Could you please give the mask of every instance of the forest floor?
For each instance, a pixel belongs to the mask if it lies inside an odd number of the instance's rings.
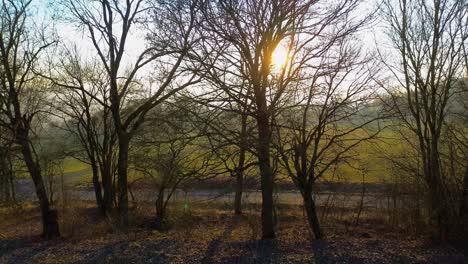
[[[154,209],[150,203],[135,205],[132,209],[131,228],[125,231],[117,230],[111,218],[100,217],[92,202],[74,202],[73,205],[58,205],[62,238],[44,242],[40,237],[40,214],[34,203],[26,203],[14,208],[0,209],[0,263],[468,263],[468,258],[451,246],[433,244],[427,237],[408,230],[393,228],[379,216],[368,214],[360,215],[359,222],[346,217],[347,211],[329,217],[322,222],[327,235],[326,240],[312,241],[301,208],[296,206],[284,206],[277,209],[277,239],[266,241],[259,240],[261,228],[260,224],[259,205],[247,205],[243,216],[233,216],[228,205],[220,203],[200,206],[192,205],[190,210],[184,210],[180,204],[171,205],[170,218],[171,227],[168,231],[160,232],[152,228]]]

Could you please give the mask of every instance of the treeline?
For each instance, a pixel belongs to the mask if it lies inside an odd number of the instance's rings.
[[[308,223],[316,239],[322,239],[326,235],[320,223],[314,198],[318,182],[359,155],[359,146],[382,140],[381,134],[390,131],[404,147],[405,153],[391,153],[385,149],[380,150],[395,177],[390,180],[396,192],[416,186],[423,200],[416,198],[417,212],[439,239],[446,240],[450,234],[467,230],[468,185],[467,110],[467,6],[463,0],[423,1],[386,0],[373,10],[359,0],[343,1],[296,1],[284,0],[206,1],[200,0],[62,1],[50,7],[55,23],[40,25],[34,12],[42,9],[30,0],[9,0],[1,3],[0,56],[1,199],[7,203],[13,199],[14,182],[13,158],[18,156],[33,181],[42,214],[43,235],[48,238],[60,236],[57,211],[51,207],[52,198],[45,179],[57,173],[52,156],[40,141],[44,132],[58,131],[70,140],[62,146],[61,154],[80,160],[90,165],[97,206],[103,215],[115,217],[122,228],[129,226],[129,199],[132,174],[139,174],[153,179],[157,187],[155,227],[165,229],[168,202],[181,183],[229,175],[235,178],[234,214],[242,214],[242,197],[244,181],[247,175],[259,177],[262,196],[261,219],[262,239],[275,238],[274,186],[276,177],[288,177],[301,194]],[[384,24],[387,37],[374,51],[360,39],[376,24]],[[75,28],[84,39],[68,39],[57,30],[64,26]],[[48,146],[54,146],[54,140],[50,138]]]

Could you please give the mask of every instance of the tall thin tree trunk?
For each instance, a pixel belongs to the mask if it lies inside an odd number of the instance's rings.
[[[307,217],[309,225],[313,232],[316,239],[323,239],[324,235],[320,225],[316,210],[315,202],[312,196],[312,192],[310,190],[306,190],[302,192],[304,202],[304,206],[306,210]]]
[[[156,229],[161,230],[165,229],[165,209],[164,196],[165,188],[163,187],[159,189],[159,190],[155,205],[156,209],[156,214],[155,225]]]
[[[236,173],[235,198],[234,205],[234,211],[236,215],[242,214],[242,197],[243,189],[244,171],[246,151],[247,129],[247,116],[244,112],[241,117],[241,122],[240,143],[240,147],[239,160],[238,167]]]
[[[9,155],[8,158],[9,171],[9,175],[10,181],[9,180],[10,185],[11,195],[11,201],[14,203],[16,203],[16,196],[15,187],[15,183],[12,160],[11,155]]]
[[[100,170],[101,174],[102,186],[104,192],[103,197],[103,207],[105,212],[108,213],[112,211],[115,199],[115,187],[113,179],[113,169],[114,161],[113,157],[114,135],[110,128],[109,112],[106,109],[103,114],[103,144],[101,152],[99,153],[100,157]]]
[[[462,222],[462,225],[464,236],[468,241],[468,167],[465,168],[465,169],[463,185],[462,204],[461,202],[460,214]]]
[[[129,223],[128,208],[128,188],[127,184],[128,168],[128,160],[129,142],[129,138],[127,134],[121,133],[119,136],[119,142],[118,165],[118,169],[117,167],[118,173],[117,181],[118,193],[118,199],[119,221],[122,227],[127,227]]]
[[[162,220],[164,215],[164,188],[163,188],[159,190],[155,205],[156,205],[156,217],[158,220],[158,218]]]
[[[104,215],[105,213],[105,209],[103,205],[103,199],[102,194],[101,185],[99,181],[99,174],[97,165],[95,160],[91,160],[92,174],[92,178],[94,190],[95,192],[96,202],[99,209]]]
[[[42,216],[42,220],[43,228],[42,236],[48,239],[60,236],[57,211],[55,210],[51,210],[50,207],[40,168],[39,164],[34,160],[30,146],[27,137],[22,134],[21,133],[18,137],[25,163],[31,176],[34,183],[36,192],[40,205],[41,212]]]
[[[114,196],[115,195],[112,177],[111,168],[110,164],[106,164],[109,162],[105,161],[101,168],[102,188],[104,192],[103,197],[103,209],[105,213],[109,213],[112,209],[113,208]]]
[[[243,180],[244,176],[242,171],[238,171],[236,175],[236,185],[235,192],[234,209],[234,213],[237,215],[241,215],[242,213],[242,202],[243,184]]]
[[[270,139],[271,133],[268,118],[266,111],[259,111],[257,116],[258,130],[258,135],[259,135],[257,148],[259,165],[261,177],[262,203],[262,210],[261,214],[262,218],[262,239],[271,239],[275,238],[274,226],[273,201],[273,173],[270,162]]]
[[[7,147],[0,146],[0,204],[4,203],[9,204],[13,199],[14,188],[12,188],[12,183],[13,179],[11,171],[11,167],[9,161],[11,156]]]
[[[438,234],[437,240],[443,242],[447,239],[448,227],[448,218],[446,206],[446,199],[442,184],[439,162],[439,154],[438,150],[437,143],[433,143],[431,151],[429,163],[430,168],[429,177],[430,177],[429,184],[430,191],[431,213],[431,223],[437,232]]]

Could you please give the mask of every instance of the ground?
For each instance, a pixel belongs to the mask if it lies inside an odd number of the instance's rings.
[[[33,203],[27,203],[15,208],[3,209],[0,213],[1,222],[0,227],[0,263],[468,263],[468,259],[460,252],[448,245],[434,245],[423,235],[416,235],[406,230],[398,230],[390,227],[383,221],[370,215],[363,216],[358,225],[347,220],[329,219],[323,223],[328,238],[321,241],[312,241],[300,207],[286,206],[278,208],[277,239],[266,241],[259,240],[260,225],[257,205],[247,205],[244,216],[233,216],[227,204],[194,205],[185,212],[180,205],[172,205],[170,221],[172,225],[168,231],[160,232],[153,229],[151,225],[154,212],[151,204],[137,205],[132,210],[132,227],[125,231],[118,230],[110,218],[100,217],[92,202],[80,202],[73,205],[57,205],[60,213],[62,238],[46,242],[40,238],[39,213]]]

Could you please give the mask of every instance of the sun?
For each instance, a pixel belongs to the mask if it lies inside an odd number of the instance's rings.
[[[272,65],[275,71],[281,71],[284,66],[287,65],[289,58],[289,51],[286,47],[282,45],[278,45],[272,54]]]

